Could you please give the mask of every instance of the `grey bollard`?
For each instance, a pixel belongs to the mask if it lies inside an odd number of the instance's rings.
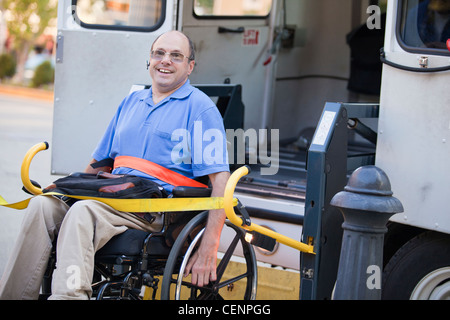
[[[384,171],[375,166],[363,166],[354,171],[344,189],[333,197],[330,204],[338,208],[343,215],[344,219],[342,226],[344,230],[336,284],[334,291],[333,300],[376,300],[381,299],[381,278],[383,262],[383,249],[384,235],[387,231],[386,225],[390,217],[396,213],[403,212],[403,207],[400,201],[392,196],[390,181]]]

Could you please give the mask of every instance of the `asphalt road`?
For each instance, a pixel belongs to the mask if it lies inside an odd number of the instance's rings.
[[[20,169],[23,158],[29,148],[38,143],[44,141],[49,142],[51,147],[53,112],[53,101],[0,94],[0,195],[10,203],[22,200],[30,196],[21,190],[22,186],[20,175]],[[0,274],[2,274],[7,260],[17,236],[24,211],[7,208],[0,206]],[[45,186],[58,178],[50,174],[51,162],[51,152],[48,150],[38,153],[32,162],[30,169],[30,178]]]

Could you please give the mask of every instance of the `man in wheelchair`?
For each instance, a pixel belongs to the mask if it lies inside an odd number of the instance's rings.
[[[152,45],[148,67],[152,82],[152,88],[131,93],[123,100],[93,154],[93,159],[85,171],[89,173],[112,170],[113,174],[129,174],[149,179],[157,183],[170,193],[176,184],[197,185],[195,177],[208,176],[212,187],[211,197],[222,197],[229,174],[229,167],[227,161],[225,132],[222,118],[214,103],[203,93],[190,85],[188,78],[195,65],[193,44],[187,36],[177,31],[170,31],[160,36]],[[131,228],[149,232],[160,231],[162,223],[161,215],[144,216],[116,210],[101,202],[90,200],[79,201],[69,206],[58,198],[38,195],[31,200],[22,223],[21,231],[0,283],[0,299],[38,299],[41,284],[53,245],[56,239],[57,265],[53,274],[51,299],[88,299],[91,295],[95,255],[109,240]],[[210,210],[200,247],[190,259],[185,271],[192,274],[191,281],[201,287],[216,277],[216,261],[220,235],[226,216],[222,209]],[[218,141],[223,151],[219,159],[216,151],[212,160],[203,152],[205,148],[203,137],[206,130],[216,130],[224,141]],[[174,132],[181,132],[190,139],[189,148],[175,151],[180,139],[176,140]],[[70,278],[75,268],[80,277],[78,285],[71,285]],[[103,159],[115,159],[111,169]]]

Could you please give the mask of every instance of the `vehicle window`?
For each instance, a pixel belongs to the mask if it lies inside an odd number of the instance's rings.
[[[404,44],[410,47],[423,48],[446,49],[446,42],[450,37],[450,0],[408,0],[403,2],[402,10],[401,14],[400,37]]]
[[[194,0],[194,14],[198,17],[261,17],[265,17],[269,14],[273,0],[199,0]]]
[[[131,29],[144,31],[148,30],[150,31],[155,29],[162,24],[164,14],[165,0],[118,0],[114,1],[106,0],[74,0],[75,10],[73,10],[76,20],[83,26],[89,28],[97,28],[116,29],[129,30]]]

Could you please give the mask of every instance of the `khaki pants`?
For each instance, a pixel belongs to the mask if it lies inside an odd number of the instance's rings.
[[[69,208],[66,204],[58,199],[47,196],[38,196],[31,200],[22,223],[21,230],[0,282],[0,299],[38,299],[40,287],[52,247],[53,240],[57,237],[57,267],[53,274],[51,299],[88,299],[91,294],[91,283],[93,276],[95,252],[105,245],[112,237],[121,233],[130,228],[148,231],[160,230],[162,218],[160,216],[151,224],[131,213],[120,212],[100,202],[89,200],[79,201]]]

